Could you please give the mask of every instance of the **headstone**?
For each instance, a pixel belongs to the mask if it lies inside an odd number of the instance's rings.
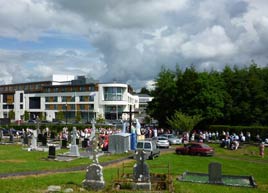
[[[78,145],[76,145],[76,138],[77,132],[75,127],[73,127],[72,136],[72,143],[70,147],[70,151],[69,155],[72,156],[77,156],[79,157],[80,155]]]
[[[11,128],[9,131],[9,142],[12,143],[14,142],[14,136]]]
[[[92,139],[93,141],[93,163],[89,166],[87,168],[86,178],[83,180],[82,184],[85,189],[90,190],[99,190],[104,188],[105,184],[105,182],[103,176],[103,169],[101,165],[99,164],[97,156],[98,148],[98,136],[97,138],[94,132],[94,135]],[[93,119],[92,123],[93,129],[95,133],[95,123]]]
[[[148,166],[145,162],[145,155],[144,151],[140,150],[136,152],[136,164],[134,165],[133,172],[133,177],[135,181],[143,181],[147,182],[150,181],[149,167]]]
[[[136,161],[137,161],[133,168],[133,179],[134,181],[133,186],[132,188],[136,190],[151,190],[151,186],[149,169],[148,165],[145,162],[145,155],[144,151],[140,150],[136,153]]]
[[[37,130],[32,130],[32,135],[31,144],[30,148],[31,146],[31,149],[37,149]]]
[[[219,163],[215,163],[213,162],[209,164],[208,172],[209,178],[209,183],[216,184],[220,184],[224,183],[222,181],[222,171],[221,164]]]
[[[56,147],[54,146],[49,146],[49,153],[48,158],[53,159],[57,158],[56,157]]]
[[[105,182],[103,176],[103,167],[99,164],[94,163],[87,167],[87,171],[85,180],[83,180],[82,184],[85,189],[90,190],[99,190],[104,188],[105,184]]]

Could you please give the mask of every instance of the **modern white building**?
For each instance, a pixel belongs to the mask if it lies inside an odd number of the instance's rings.
[[[76,80],[74,76],[70,75],[66,76],[61,75],[53,76],[52,81],[48,81],[14,84],[4,85],[0,85],[0,118],[10,118],[12,111],[13,113],[15,122],[16,121],[25,119],[25,113],[28,113],[30,119],[36,119],[37,116],[42,118],[42,120],[52,121],[57,119],[57,114],[60,113],[64,116],[64,120],[70,122],[76,120],[77,115],[81,117],[82,122],[90,121],[93,117],[101,116],[108,120],[116,120],[123,119],[127,120],[129,117],[129,110],[136,111],[139,107],[139,97],[132,94],[132,88],[127,84],[112,82],[114,83],[98,83],[88,79],[83,76],[78,76]]]

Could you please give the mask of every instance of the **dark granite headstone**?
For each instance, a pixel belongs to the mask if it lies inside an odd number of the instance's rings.
[[[49,146],[49,153],[48,158],[55,159],[56,155],[56,147],[54,146]]]
[[[209,177],[209,183],[216,184],[220,184],[224,183],[222,181],[222,171],[221,164],[212,162],[212,163],[209,164],[209,168],[207,169],[209,169],[208,173]]]

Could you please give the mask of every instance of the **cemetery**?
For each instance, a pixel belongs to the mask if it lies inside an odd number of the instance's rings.
[[[246,191],[251,193],[268,192],[268,187],[267,183],[268,175],[265,171],[268,169],[268,163],[267,148],[263,149],[263,156],[259,155],[259,146],[255,144],[245,144],[235,151],[231,151],[225,148],[220,148],[220,142],[214,142],[209,144],[215,149],[215,155],[211,157],[199,156],[181,156],[176,154],[175,149],[180,145],[173,145],[168,149],[160,149],[160,156],[152,160],[147,160],[143,150],[137,150],[133,144],[137,144],[137,141],[132,141],[133,137],[133,133],[128,133],[125,126],[122,130],[109,136],[109,145],[107,150],[103,152],[100,142],[99,131],[94,120],[92,121],[91,134],[86,140],[78,137],[78,131],[76,127],[68,128],[63,128],[61,140],[49,137],[46,137],[45,133],[37,130],[27,130],[21,138],[9,137],[2,141],[0,147],[1,162],[0,167],[0,185],[4,192],[64,192],[68,191],[75,192],[190,192],[202,192],[206,193],[213,192],[242,192]],[[16,186],[9,183],[10,179]]]

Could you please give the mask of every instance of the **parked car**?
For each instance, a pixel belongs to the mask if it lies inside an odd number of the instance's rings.
[[[183,139],[179,138],[173,134],[163,134],[159,136],[163,137],[167,137],[170,144],[171,145],[182,144],[182,140]]]
[[[154,158],[159,156],[160,155],[160,151],[159,148],[157,148],[156,142],[153,140],[142,140],[137,142],[137,146],[136,151],[138,150],[142,150],[144,151],[146,156],[145,155],[145,159],[154,159]]]
[[[208,145],[203,143],[199,143],[191,142],[193,143],[184,144],[184,146],[182,147],[177,147],[176,150],[175,150],[177,154],[182,154],[195,155],[199,155],[210,156],[214,155],[214,149]]]
[[[167,137],[161,136],[154,138],[153,140],[157,141],[156,142],[157,147],[158,147],[161,148],[159,147],[165,148],[169,148],[170,144]]]

